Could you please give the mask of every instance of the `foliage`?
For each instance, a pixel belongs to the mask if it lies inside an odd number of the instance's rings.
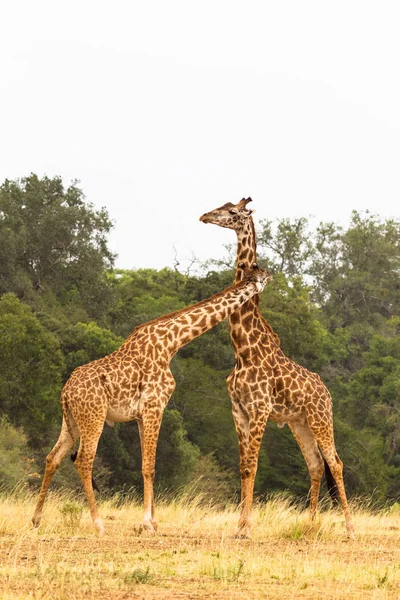
[[[93,321],[88,323],[78,323],[74,325],[66,325],[60,328],[57,332],[60,339],[61,349],[65,357],[66,371],[66,380],[76,367],[98,359],[113,352],[122,344],[124,340],[109,330],[100,327]]]
[[[22,427],[28,434],[32,445],[37,448],[43,446],[43,440],[48,440],[60,416],[59,397],[61,386],[61,373],[64,367],[63,358],[58,342],[54,335],[45,329],[29,307],[12,294],[5,294],[0,299],[0,409],[15,426]]]
[[[61,506],[59,510],[61,514],[64,525],[68,528],[75,529],[79,526],[81,519],[83,511],[83,505],[75,501],[65,501]]]
[[[201,300],[232,284],[232,247],[229,258],[198,277],[169,269],[112,270],[114,258],[106,242],[112,223],[105,209],[95,210],[76,183],[65,187],[60,177],[40,178],[33,174],[18,181],[5,181],[0,187],[0,411],[8,420],[0,420],[1,448],[10,460],[0,464],[1,477],[10,485],[33,469],[28,461],[34,457],[43,465],[44,455],[56,441],[61,421],[59,397],[62,385],[75,367],[113,352],[137,325]],[[321,223],[316,227],[306,218],[260,222],[258,261],[274,271],[274,278],[260,297],[261,311],[280,337],[283,351],[299,363],[319,373],[331,391],[334,406],[336,443],[344,464],[347,489],[354,494],[366,493],[378,500],[400,497],[400,284],[400,222],[353,211],[348,228],[332,223]],[[238,447],[225,380],[235,361],[226,321],[182,349],[171,365],[178,386],[164,414],[157,455],[156,482],[160,488],[178,488],[190,480],[197,480],[206,496],[218,488],[218,502],[232,496],[239,488]],[[306,465],[288,427],[281,430],[271,423],[267,427],[260,453],[256,492],[262,498],[272,490],[285,490],[305,498],[309,485]],[[140,445],[136,422],[106,426],[99,445],[94,474],[106,491],[142,489]],[[66,460],[54,483],[76,486],[75,467]]]
[[[156,485],[161,488],[178,487],[183,485],[187,482],[200,454],[198,448],[187,439],[183,418],[177,410],[167,408],[164,413],[157,449],[156,468]],[[123,425],[117,424],[111,428],[105,427],[99,446],[99,453],[105,466],[112,472],[108,483],[115,488],[132,488],[141,489],[142,485],[141,470],[141,453],[139,437],[136,423],[131,422]]]
[[[177,410],[171,409],[166,409],[164,413],[162,425],[157,450],[157,482],[159,487],[166,488],[172,487],[176,488],[187,483],[196,464],[200,455],[199,448],[187,439],[187,434],[182,416]]]
[[[0,419],[0,487],[8,489],[12,488],[29,475],[30,475],[32,470],[34,459],[30,458],[31,452],[28,445],[26,436],[23,431],[12,426],[8,421],[4,415]]]
[[[176,389],[169,405],[175,408],[182,414],[187,429],[189,441],[200,448],[202,455],[208,455],[212,453],[221,467],[228,470],[237,468],[238,460],[237,440],[231,415],[230,402],[227,392],[224,374],[218,372],[198,359],[183,359],[179,357],[173,361],[172,370],[177,383]]]
[[[180,290],[184,287],[186,278],[179,273],[166,269],[159,271],[148,269],[143,269],[136,271],[118,270],[109,275],[108,279],[113,289],[114,303],[109,312],[109,320],[112,330],[125,337],[129,335],[135,326],[153,319],[163,314],[177,310],[185,306],[179,296]]]
[[[25,178],[15,181],[6,180],[0,188],[0,293],[11,291],[32,303],[39,302],[41,295],[54,295],[62,305],[77,305],[86,311],[88,315],[97,319],[102,317],[110,299],[104,275],[105,271],[112,266],[114,257],[108,249],[106,237],[112,225],[107,213],[104,209],[96,211],[91,204],[85,202],[83,193],[75,182],[65,189],[60,177],[40,179],[33,174]]]

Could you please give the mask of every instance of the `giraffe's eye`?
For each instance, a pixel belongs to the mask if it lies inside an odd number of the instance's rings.
[[[229,212],[229,214],[233,215],[237,214],[237,210],[235,209],[230,209]]]

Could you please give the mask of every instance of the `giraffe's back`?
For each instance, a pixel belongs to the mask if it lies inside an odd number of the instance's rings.
[[[304,418],[308,420],[308,416],[312,413],[315,419],[325,419],[332,413],[332,403],[330,394],[318,374],[312,372],[286,357],[280,348],[275,348],[273,352],[265,352],[265,347],[258,347],[254,348],[246,363],[239,361],[227,381],[230,394],[234,402],[239,401],[255,412],[265,412],[271,420],[276,422],[282,426],[288,422]]]
[[[143,377],[143,372],[141,367],[133,358],[117,352],[103,358],[81,366],[75,369],[64,386],[63,393],[67,399],[69,409],[79,426],[79,420],[84,420],[83,415],[91,413],[90,419],[102,418],[110,423],[128,421],[137,418],[140,413],[141,381]]]

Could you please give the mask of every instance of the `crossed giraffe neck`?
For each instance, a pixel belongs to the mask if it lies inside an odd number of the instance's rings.
[[[80,437],[80,446],[75,462],[87,496],[94,525],[101,534],[105,531],[99,515],[92,482],[92,466],[105,420],[109,425],[137,419],[142,453],[142,471],[144,483],[144,512],[143,527],[154,533],[157,525],[155,517],[153,485],[157,442],[164,409],[175,387],[175,382],[169,367],[170,360],[180,348],[219,323],[254,295],[263,289],[270,277],[265,270],[256,267],[245,271],[243,280],[206,300],[184,309],[159,318],[137,327],[120,348],[108,356],[77,368],[64,386],[61,397],[63,416],[62,428],[58,441],[46,459],[46,468],[37,505],[32,520],[35,527],[40,524],[45,497],[53,476],[68,451]]]
[[[250,537],[254,482],[262,437],[269,418],[282,427],[287,423],[300,447],[309,470],[311,482],[310,499],[311,518],[316,518],[320,485],[325,462],[328,484],[331,494],[339,496],[345,516],[348,537],[354,538],[354,530],[348,506],[342,475],[343,465],[335,449],[332,416],[332,401],[329,393],[318,375],[307,370],[285,356],[280,347],[279,338],[261,315],[257,294],[229,317],[230,331],[236,357],[236,365],[226,381],[232,402],[232,410],[239,443],[241,482],[241,508],[237,537]],[[256,261],[256,239],[252,211],[246,207],[252,198],[246,198],[236,204],[228,203],[202,216],[199,220],[235,230],[238,241],[235,281],[240,281],[245,270]]]

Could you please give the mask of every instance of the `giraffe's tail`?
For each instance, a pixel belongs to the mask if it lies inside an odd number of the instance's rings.
[[[338,489],[336,483],[329,466],[326,460],[324,459],[325,478],[329,494],[333,503],[338,504],[340,499]]]
[[[61,401],[63,417],[67,426],[70,435],[73,441],[77,439],[76,435],[76,431],[80,431],[79,430],[75,421],[68,405],[67,393],[64,388],[61,394]]]

